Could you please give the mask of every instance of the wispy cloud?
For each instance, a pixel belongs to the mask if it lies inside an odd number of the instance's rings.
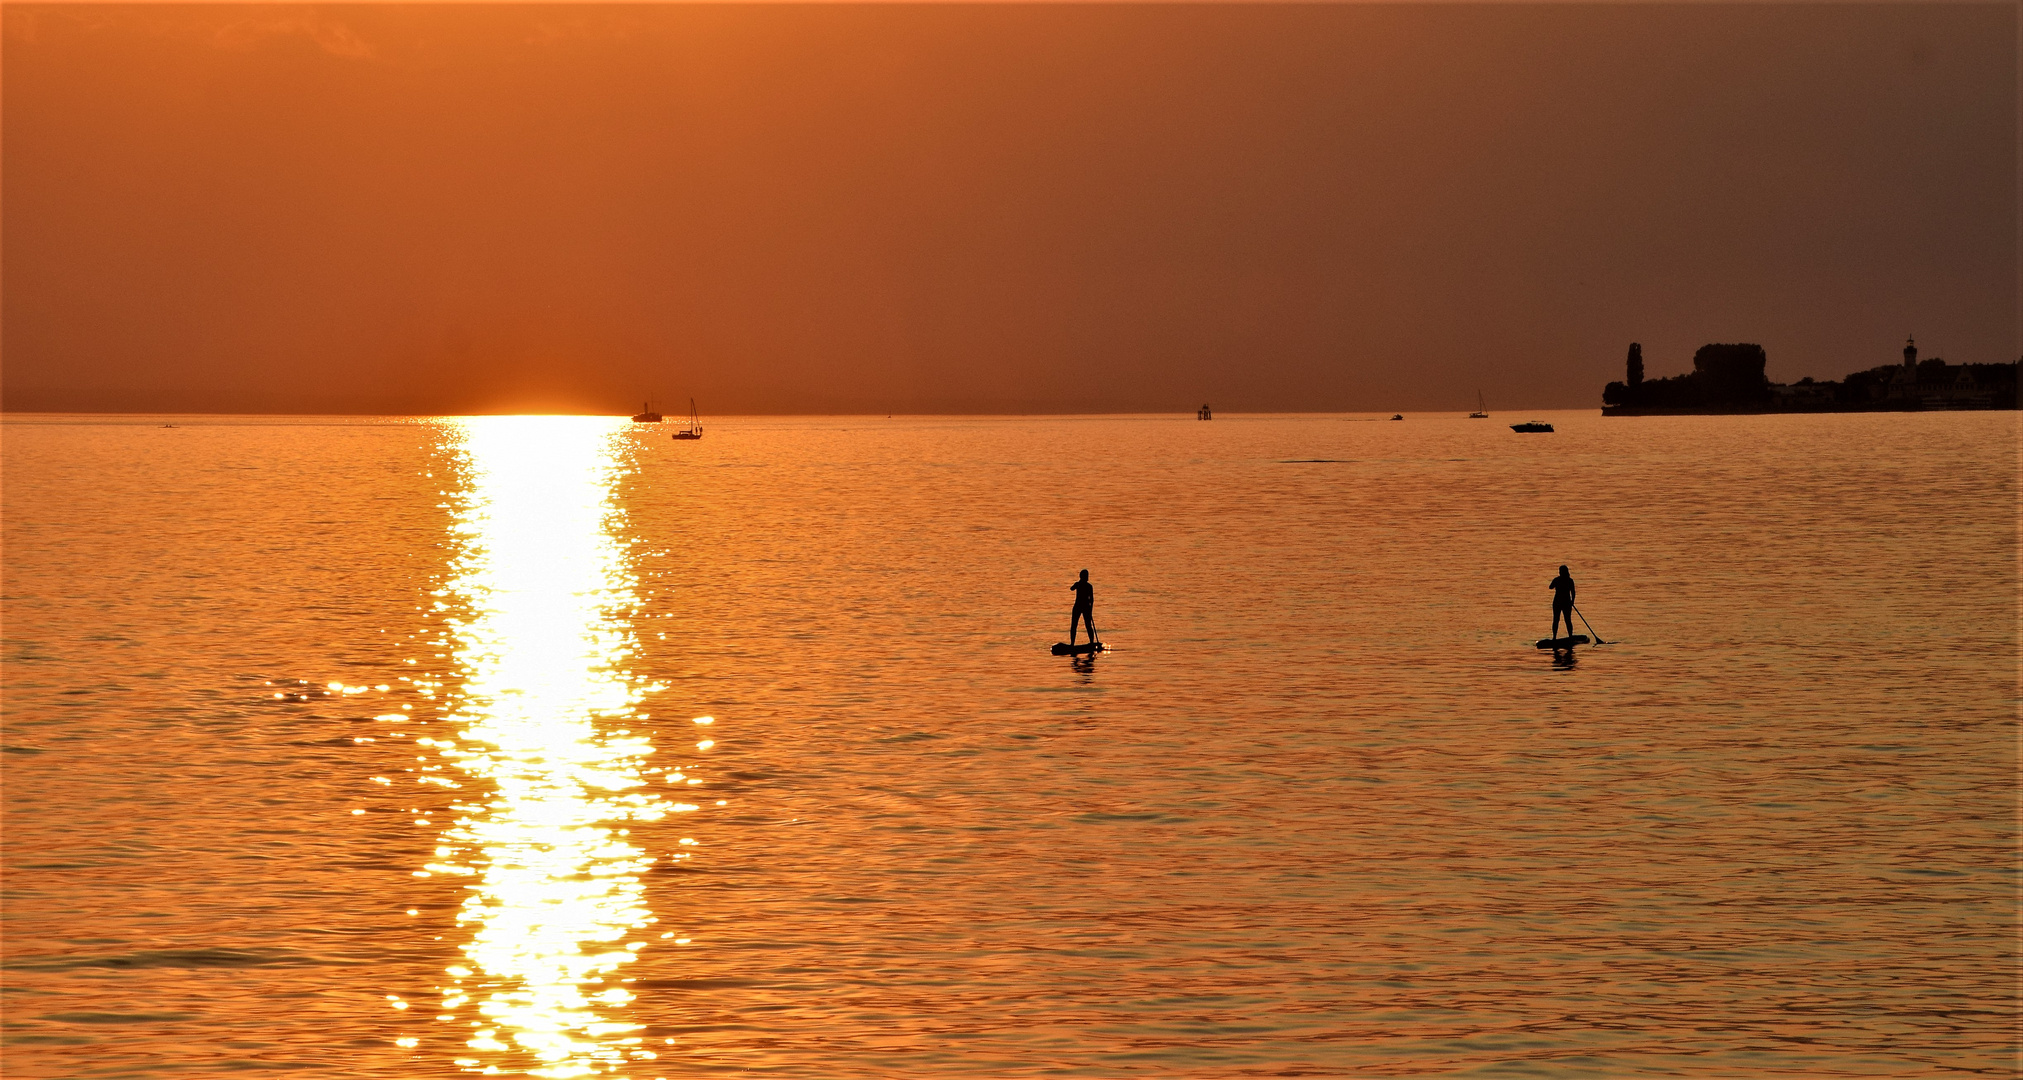
[[[315,11],[298,10],[280,14],[265,12],[228,17],[217,25],[211,35],[213,43],[222,49],[251,50],[276,39],[301,38],[310,41],[327,54],[350,59],[368,59],[374,55],[373,47],[345,22],[329,18]]]
[[[9,5],[4,12],[4,33],[9,40],[33,44],[60,26],[87,32],[117,32],[195,43],[222,50],[244,52],[291,40],[305,40],[327,55],[354,60],[373,59],[376,49],[348,22],[330,17],[317,9],[218,5],[193,13],[187,8],[149,10],[148,6],[110,10],[94,5],[59,3],[26,8]]]

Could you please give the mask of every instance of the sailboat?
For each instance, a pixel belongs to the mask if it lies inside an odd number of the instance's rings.
[[[693,399],[691,399],[691,416],[687,427],[674,433],[671,437],[676,440],[699,440],[702,436],[702,429]]]
[[[1481,392],[1478,388],[1478,410],[1469,414],[1469,418],[1488,418],[1489,414],[1486,411],[1486,405],[1483,400]]]
[[[642,402],[642,412],[631,417],[632,422],[639,423],[660,423],[663,419],[662,415],[652,410],[649,402]]]

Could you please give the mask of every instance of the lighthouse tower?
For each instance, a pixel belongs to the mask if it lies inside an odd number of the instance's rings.
[[[1907,336],[1907,343],[1903,350],[1904,360],[1904,367],[1908,369],[1915,369],[1917,360],[1917,349],[1913,337]]]

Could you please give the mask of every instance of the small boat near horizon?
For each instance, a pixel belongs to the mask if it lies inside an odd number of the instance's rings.
[[[1510,425],[1512,431],[1522,433],[1551,433],[1555,430],[1551,424],[1537,421],[1532,421],[1518,424]]]
[[[1478,407],[1477,411],[1471,412],[1468,418],[1488,418],[1489,414],[1486,411],[1486,405],[1484,401],[1480,390],[1478,388]]]
[[[635,423],[660,423],[664,420],[662,415],[652,410],[649,402],[642,402],[642,413],[633,415],[630,419]]]
[[[688,425],[685,429],[677,431],[671,436],[675,440],[699,440],[702,436],[702,427],[700,423],[694,400],[691,398],[691,413]]]

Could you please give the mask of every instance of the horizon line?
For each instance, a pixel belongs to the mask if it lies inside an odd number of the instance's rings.
[[[623,413],[542,411],[377,413],[303,412],[154,412],[128,411],[0,410],[0,421],[18,418],[47,417],[237,417],[377,419],[450,419],[490,417],[580,417],[631,420]],[[859,419],[864,418],[1055,419],[1094,418],[1151,418],[1198,419],[1192,411],[1151,411],[1103,412],[897,412],[886,413],[836,412],[727,413],[714,415],[711,420],[815,418]],[[1385,414],[1427,417],[1470,416],[1463,408],[1447,410],[1417,410],[1410,413],[1397,409],[1357,410],[1238,410],[1218,411],[1214,417],[1367,417],[1389,419]],[[1602,412],[1602,406],[1521,407],[1524,412]],[[665,421],[660,424],[640,423],[640,428],[682,425]]]

